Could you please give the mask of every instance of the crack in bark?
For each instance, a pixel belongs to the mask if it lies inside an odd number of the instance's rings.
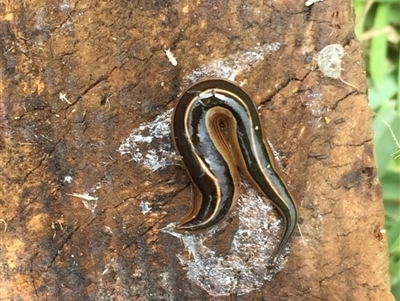
[[[117,209],[119,207],[124,204],[131,199],[135,199],[134,200],[142,193],[137,194],[137,195],[133,197],[129,197],[124,199],[119,203],[118,204],[113,206],[113,209]]]
[[[50,153],[44,154],[44,155],[40,160],[38,164],[26,174],[23,180],[24,184],[25,183],[30,175],[36,170],[41,167],[43,163],[55,150],[55,149],[62,139],[59,139],[52,147],[49,152]]]
[[[319,286],[322,287],[324,282],[328,280],[332,280],[331,279],[344,273],[350,273],[348,272],[360,265],[359,263],[358,263],[353,266],[345,268],[344,269],[334,273],[330,275],[320,279],[319,282]]]
[[[90,90],[94,88],[99,84],[104,81],[108,79],[111,75],[117,68],[115,65],[110,71],[106,74],[101,75],[97,80],[90,84],[89,85],[86,89],[84,89],[80,95],[80,96],[77,97],[76,102],[82,97],[86,95]]]
[[[349,231],[345,233],[336,233],[336,236],[341,237],[346,237],[352,234],[356,231],[358,230],[351,230],[353,231]]]
[[[368,143],[373,142],[373,138],[372,138],[365,140],[359,143],[351,144],[353,143],[339,144],[333,144],[334,147],[361,147]]]
[[[101,83],[109,79],[112,74],[117,68],[115,65],[110,71],[105,74],[102,74],[102,75],[98,77],[98,79],[88,85],[76,98],[74,102],[70,104],[66,104],[68,105],[61,110],[67,110],[73,106],[74,106],[81,100],[82,100],[85,95],[91,90],[97,86]]]
[[[52,266],[54,262],[56,259],[60,254],[59,252],[62,251],[67,242],[70,240],[73,235],[80,227],[78,224],[67,236],[62,243],[61,248],[57,249],[56,253],[55,253],[50,261],[50,263],[44,268],[45,272],[49,272],[48,271]]]
[[[171,194],[168,198],[169,200],[168,200],[163,204],[160,205],[160,208],[162,208],[166,205],[167,205],[169,201],[170,200],[177,196],[177,195],[183,191],[192,184],[190,183],[192,182],[188,182],[187,184],[183,186],[183,188],[177,190]]]
[[[336,101],[331,107],[327,107],[332,110],[336,110],[336,109],[340,102],[344,101],[345,100],[350,96],[357,95],[365,95],[365,93],[358,90],[352,90],[352,91],[348,93],[344,96]]]
[[[299,80],[295,78],[290,78],[290,77],[286,79],[286,80],[279,84],[278,88],[273,92],[272,93],[268,98],[260,102],[259,106],[265,105],[267,103],[271,101],[272,101],[272,99],[284,89],[293,81],[299,81]]]
[[[32,260],[33,262],[33,258],[37,256],[37,252],[35,255],[36,256],[32,256],[30,261],[30,265],[28,266],[30,266],[29,277],[31,281],[34,291],[35,296],[38,298],[38,293],[37,288],[35,283],[35,279],[33,275],[32,276],[33,272],[33,268],[32,270],[33,265]]]
[[[156,220],[156,222],[155,223],[151,225],[141,233],[136,236],[135,239],[135,245],[137,245],[138,244],[137,239],[142,237],[144,236],[153,229],[157,226],[159,227],[161,222],[163,222],[165,217],[168,215],[162,215],[160,219]],[[172,199],[177,195],[183,191],[188,187],[189,187],[191,183],[189,181],[184,187],[173,192],[168,198],[170,200],[168,200],[163,204],[160,205],[160,210]],[[147,223],[146,222],[145,220],[144,222],[140,224],[138,228],[139,228]]]

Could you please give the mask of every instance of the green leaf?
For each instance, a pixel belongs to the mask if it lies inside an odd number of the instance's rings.
[[[387,73],[383,82],[380,86],[376,85],[372,82],[369,83],[369,91],[368,96],[370,106],[375,112],[381,104],[389,100],[394,98],[398,92],[398,84],[395,77],[396,69],[392,68],[390,73]]]
[[[390,201],[395,203],[399,206],[398,210],[399,218],[400,220],[400,171],[394,171],[388,168],[387,167],[384,174],[381,179],[381,183],[383,188],[383,196],[385,201]],[[394,161],[393,163],[392,161],[392,165],[395,165]],[[391,164],[389,162],[389,167]]]
[[[395,25],[400,25],[400,17],[399,19],[400,13],[400,5],[392,5],[391,9],[389,13],[388,20],[390,24]],[[398,0],[397,0],[397,4],[400,4],[400,1]]]
[[[400,127],[400,117],[394,107],[396,102],[392,101],[390,102],[385,102],[378,111],[379,117],[375,118],[373,124],[375,135],[374,139],[375,143],[375,153],[377,158],[378,168],[378,176],[381,177],[385,174],[389,162],[394,161],[393,153],[397,151],[397,146],[393,136],[394,134],[398,142],[400,139],[400,131],[398,130]],[[382,119],[385,121],[383,123]]]
[[[381,34],[371,39],[370,54],[369,64],[370,74],[372,79],[376,85],[380,86],[383,82],[385,74],[386,58],[388,42],[385,34]],[[373,29],[379,29],[388,26],[388,17],[390,10],[390,4],[386,3],[382,3],[377,7],[376,14],[374,20],[374,24]]]
[[[389,246],[389,251],[391,255],[400,257],[400,236],[398,236],[396,240]]]
[[[398,49],[398,53],[397,68],[398,72],[397,77],[398,83],[397,88],[398,86],[397,95],[397,110],[400,114],[400,52]]]

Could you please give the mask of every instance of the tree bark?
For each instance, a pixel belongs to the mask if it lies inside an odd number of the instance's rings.
[[[1,44],[0,131],[0,227],[1,281],[0,300],[343,300],[392,300],[388,275],[388,250],[383,232],[384,218],[381,188],[376,176],[376,164],[373,152],[373,136],[362,50],[354,35],[354,14],[351,0],[321,1],[306,7],[302,1],[120,1],[31,0],[0,3]],[[203,286],[186,272],[192,259],[180,239],[160,230],[183,216],[191,196],[188,176],[182,168],[173,164],[168,128],[156,135],[149,124],[161,116],[167,120],[179,94],[193,81],[210,76],[230,78],[241,84],[258,106],[266,136],[277,152],[277,157],[299,205],[299,227],[291,241],[292,249],[280,271],[272,273],[270,279],[257,283],[232,281],[229,288]],[[221,258],[233,255],[232,245],[240,219],[240,211],[227,219],[230,224],[203,242]],[[329,44],[343,44],[341,80],[327,77],[317,67],[318,53]],[[175,67],[165,53],[168,48],[177,61]],[[259,247],[251,246],[255,255]],[[235,261],[225,259],[229,266]]]

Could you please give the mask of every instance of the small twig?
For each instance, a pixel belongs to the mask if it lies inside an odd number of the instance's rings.
[[[88,201],[95,201],[99,198],[91,196],[90,195],[80,194],[75,193],[69,194],[67,192],[66,196],[67,195],[75,197]]]
[[[343,80],[341,76],[337,77],[345,84],[356,89],[358,91],[360,91],[359,88],[354,85],[351,84]]]
[[[59,94],[59,99],[66,102],[71,105],[72,104],[67,98],[66,94],[65,94],[61,92]]]
[[[3,219],[0,219],[1,223],[2,221],[4,225],[4,233],[6,233],[8,226],[7,222]]]
[[[386,122],[384,118],[375,112],[373,110],[373,114],[380,118],[383,123],[387,126],[396,145],[398,149],[397,151],[390,155],[395,155],[397,153],[399,154],[395,156],[394,159],[396,159],[400,157],[400,144],[395,135],[390,125]]]
[[[398,42],[399,38],[397,34],[395,29],[391,26],[387,26],[380,28],[376,29],[372,29],[368,31],[365,32],[358,37],[358,39],[360,42],[369,40],[375,37],[383,34],[387,35],[388,40],[390,40],[395,43]]]
[[[170,50],[171,49],[168,49],[164,50],[165,53],[170,62],[173,66],[177,66],[178,63],[177,62],[176,58],[175,58]]]
[[[363,11],[355,27],[356,29],[361,24],[363,23],[366,16],[372,5],[374,1],[375,0],[366,0]]]
[[[14,48],[14,46],[11,46],[8,50],[3,53],[4,56],[6,54]]]
[[[297,222],[297,227],[298,227],[301,238],[304,245],[306,245],[307,244],[302,234],[302,232],[299,224]]]

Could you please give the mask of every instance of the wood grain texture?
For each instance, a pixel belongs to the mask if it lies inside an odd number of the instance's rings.
[[[296,0],[263,1],[78,1],[30,0],[0,3],[1,48],[0,73],[0,218],[8,224],[0,223],[0,300],[308,300],[394,300],[389,290],[387,241],[377,239],[373,232],[384,227],[384,217],[381,189],[376,175],[370,110],[368,106],[366,78],[361,48],[354,35],[354,13],[350,0],[318,2],[309,7]],[[183,247],[179,240],[159,230],[180,218],[187,209],[190,196],[189,180],[181,166],[171,166],[152,171],[116,151],[133,129],[172,108],[179,94],[190,82],[193,71],[236,54],[255,50],[261,45],[276,45],[275,50],[263,54],[264,59],[239,70],[236,78],[259,106],[265,132],[279,154],[289,182],[299,200],[302,237],[298,231],[292,241],[293,250],[281,272],[259,289],[246,294],[215,298],[189,280],[176,255]],[[322,48],[335,42],[344,45],[342,78],[360,90],[323,76],[317,69],[315,59]],[[207,243],[224,253],[235,228],[236,219],[223,235]],[[177,61],[178,66],[172,66],[163,50],[170,48]],[[142,202],[151,204],[151,214],[142,214]],[[86,200],[70,195],[86,193],[98,199]]]

